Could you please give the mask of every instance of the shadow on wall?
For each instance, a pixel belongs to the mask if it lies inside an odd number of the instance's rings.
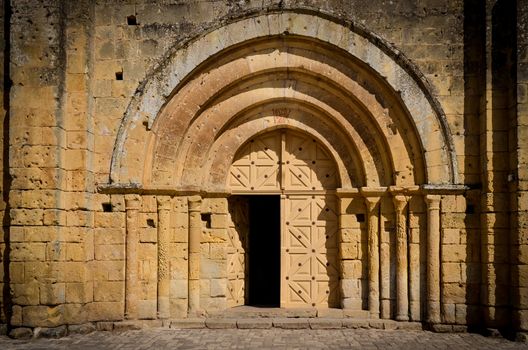
[[[478,0],[464,0],[464,7],[464,128],[465,132],[464,137],[465,145],[464,149],[465,159],[464,166],[465,184],[475,189],[466,193],[467,208],[464,222],[466,229],[466,256],[465,273],[467,277],[465,290],[467,307],[466,314],[466,323],[471,328],[480,328],[482,324],[482,310],[480,306],[481,299],[480,295],[481,287],[481,261],[480,256],[482,232],[479,228],[479,216],[480,190],[482,186],[479,157],[480,147],[481,118],[484,118],[486,104],[485,100],[486,78],[486,52],[485,43],[486,30],[485,26],[486,20],[486,13],[485,2]],[[475,222],[475,218],[477,223],[476,227],[470,228],[471,221]],[[463,232],[460,232],[460,239],[462,239]]]
[[[512,228],[510,224],[510,215],[511,207],[509,191],[509,176],[516,167],[512,162],[516,156],[515,147],[516,143],[512,142],[510,130],[516,128],[516,71],[517,35],[516,28],[517,24],[516,1],[498,0],[492,10],[491,56],[492,82],[492,106],[491,127],[493,132],[491,149],[487,150],[493,152],[492,163],[488,168],[494,169],[496,174],[490,182],[493,190],[493,210],[497,216],[492,227],[494,248],[493,252],[488,254],[493,257],[495,278],[489,285],[494,285],[496,327],[507,337],[513,337],[512,318],[513,292],[518,291],[517,282],[511,279],[510,263],[517,263],[509,259],[514,259],[518,256],[509,250],[513,242],[510,242],[510,233]]]
[[[0,260],[3,270],[3,282],[2,298],[0,314],[0,324],[6,323],[9,328],[12,312],[12,303],[10,289],[11,278],[9,269],[10,255],[10,238],[9,234],[10,218],[9,196],[11,184],[11,178],[9,174],[9,129],[10,125],[9,120],[10,101],[9,96],[11,87],[10,72],[10,27],[11,9],[9,1],[4,1],[3,16],[4,25],[3,30],[3,40],[4,46],[3,61],[3,73],[4,81],[2,82],[3,94],[3,109],[5,112],[2,125],[3,128],[2,161],[3,176],[2,181],[2,195],[3,207],[2,231],[4,246],[3,252],[0,249]]]
[[[509,132],[515,124],[516,84],[516,1],[498,0],[491,10],[491,36],[488,40],[491,45],[491,52],[486,53],[486,3],[476,0],[465,0],[464,5],[464,98],[465,164],[466,184],[473,188],[466,195],[467,204],[465,221],[466,233],[466,302],[467,306],[466,321],[470,328],[478,329],[489,327],[507,330],[504,334],[513,331],[511,308],[516,288],[511,288],[510,269],[510,257],[518,256],[511,251],[510,232],[510,205],[508,177],[514,165],[510,159],[510,153],[514,156],[516,152],[509,152],[514,147]],[[486,66],[491,67],[491,82],[486,81]],[[486,101],[487,90],[491,90],[491,101]],[[486,60],[491,59],[491,66]]]

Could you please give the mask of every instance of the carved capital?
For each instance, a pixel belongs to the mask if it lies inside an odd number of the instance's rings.
[[[202,200],[201,196],[192,196],[188,197],[188,204],[189,212],[194,212],[199,211],[201,210],[201,206]]]
[[[397,213],[401,213],[404,209],[408,201],[408,197],[403,195],[397,195],[393,196],[393,201],[395,209]]]
[[[427,195],[426,194],[425,199],[427,205],[427,209],[430,210],[439,210],[440,208],[441,195]]]
[[[141,203],[141,196],[137,194],[129,194],[125,195],[125,206],[126,210],[139,210]]]
[[[157,203],[157,207],[158,211],[165,210],[170,210],[171,208],[171,197],[169,196],[157,196],[156,199]]]
[[[372,214],[375,210],[377,207],[378,202],[379,204],[380,198],[381,197],[365,197],[365,203],[368,213]]]

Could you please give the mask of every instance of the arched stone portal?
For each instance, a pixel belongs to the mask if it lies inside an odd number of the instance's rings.
[[[167,197],[158,201],[160,235],[158,239],[160,267],[169,265],[170,240],[166,234],[171,228],[169,198],[180,202],[175,210],[176,227],[187,228],[187,257],[176,264],[186,264],[185,279],[175,279],[165,271],[158,272],[158,314],[170,316],[216,310],[242,303],[241,270],[227,270],[231,262],[245,260],[232,251],[244,247],[234,234],[226,234],[236,223],[229,214],[227,198],[232,195],[259,195],[272,194],[281,196],[281,306],[337,306],[373,317],[421,320],[425,298],[427,319],[436,323],[439,318],[439,227],[435,224],[439,216],[437,192],[453,190],[457,182],[456,155],[443,113],[427,88],[428,84],[403,56],[367,32],[350,30],[358,27],[314,14],[280,12],[239,19],[205,32],[176,48],[139,89],[122,121],[113,154],[109,189]],[[313,232],[318,234],[299,247],[306,252],[294,257],[295,245]],[[308,151],[309,156],[301,156],[299,165],[283,157]],[[261,146],[274,139],[268,150],[254,151],[252,140]],[[427,240],[427,259],[423,259],[420,241]],[[306,214],[298,224],[292,213]],[[427,290],[423,280],[426,270],[423,260],[427,260]],[[134,306],[134,301],[128,297],[127,308]],[[293,271],[295,265],[310,269]],[[426,208],[423,195],[428,195]]]

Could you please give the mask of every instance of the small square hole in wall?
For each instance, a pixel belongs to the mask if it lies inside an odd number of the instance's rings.
[[[153,219],[147,219],[147,221],[146,222],[148,227],[154,228],[156,227],[155,223]]]
[[[112,204],[110,203],[102,203],[102,206],[103,212],[112,212],[113,210]]]
[[[131,16],[127,16],[127,24],[132,26],[133,25],[138,25],[136,16],[134,15],[129,15]]]
[[[115,73],[116,80],[123,80],[123,72],[121,71],[119,71]]]
[[[205,227],[207,228],[211,228],[211,213],[202,213],[201,216],[201,221],[205,223]]]
[[[365,215],[363,214],[356,214],[356,220],[359,222],[365,222]]]

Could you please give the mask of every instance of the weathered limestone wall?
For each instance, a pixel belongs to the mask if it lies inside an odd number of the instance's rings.
[[[91,303],[86,306],[87,321],[96,319],[105,320],[117,320],[123,318],[124,303],[125,257],[125,195],[100,195],[96,198],[101,204],[95,208],[93,237],[93,259],[87,263],[92,273],[90,287],[92,296],[85,301]]]
[[[9,78],[6,79],[6,66],[9,62],[9,55],[6,37],[5,26],[6,22],[5,1],[0,1],[0,97],[0,142],[2,151],[0,153],[0,172],[2,180],[0,184],[0,190],[1,194],[0,201],[0,221],[2,224],[0,234],[0,324],[6,324],[9,312],[9,296],[8,285],[9,281],[8,264],[8,260],[9,252],[7,248],[8,234],[8,216],[6,217],[5,213],[8,200],[8,185],[6,180],[5,163],[8,160],[6,156],[8,153],[8,143],[4,136],[5,126],[7,122],[7,110],[9,100],[6,96],[6,82]]]
[[[13,180],[9,199],[11,220],[10,237],[11,246],[10,261],[11,286],[14,306],[11,323],[16,326],[35,323],[44,324],[48,318],[53,321],[63,322],[63,309],[65,282],[83,282],[84,268],[82,264],[76,266],[59,262],[56,256],[61,255],[62,231],[58,224],[66,225],[66,214],[59,209],[62,204],[63,174],[61,157],[64,147],[64,133],[60,126],[63,114],[61,106],[64,88],[64,81],[61,21],[63,15],[59,2],[40,2],[36,10],[33,3],[21,2],[13,9],[11,32],[11,78],[13,82],[10,97],[10,174]],[[73,233],[68,239],[73,251],[77,235]],[[48,294],[52,287],[58,292],[53,296]],[[46,304],[62,305],[47,308]]]
[[[81,311],[82,304],[92,299],[91,276],[87,262],[93,260],[93,229],[94,215],[91,199],[95,185],[91,176],[92,125],[90,77],[91,27],[92,15],[90,2],[66,3],[58,1],[21,1],[12,4],[11,39],[11,77],[13,84],[10,95],[10,173],[12,180],[9,200],[11,221],[10,235],[11,247],[10,259],[11,285],[14,306],[11,324],[15,326],[26,325],[54,326],[67,322],[82,322],[84,315]]]
[[[340,228],[341,232],[340,243],[341,249],[340,253],[342,278],[341,282],[342,304],[341,306],[345,309],[360,310],[367,309],[368,295],[368,283],[366,259],[367,253],[367,229],[366,222],[367,218],[364,200],[359,196],[348,198],[341,198],[340,205]],[[362,315],[359,311],[357,314]]]
[[[471,205],[467,198],[461,195],[444,196],[441,203],[441,256],[442,304],[441,308],[442,322],[450,324],[476,324],[480,322],[479,305],[480,271],[479,241],[475,239],[479,233],[478,227],[480,218],[477,212]]]
[[[512,286],[514,291],[512,297],[514,312],[513,319],[520,329],[528,330],[528,0],[519,0],[517,4],[517,17],[518,21],[517,30],[517,84],[516,88],[517,100],[517,123],[516,127],[511,128],[511,132],[515,133],[513,145],[516,150],[515,170],[514,174],[517,173],[516,186],[511,186],[513,201],[511,226],[512,242]]]
[[[11,2],[10,51],[10,77],[13,82],[9,103],[9,171],[12,178],[11,191],[6,193],[4,177],[0,206],[4,214],[2,199],[9,197],[10,235],[0,234],[0,260],[5,260],[7,238],[10,242],[10,285],[13,304],[11,326],[53,326],[97,321],[186,317],[192,310],[191,300],[210,312],[226,308],[227,199],[223,198],[204,198],[192,215],[188,196],[116,194],[98,194],[95,186],[109,182],[110,161],[119,126],[132,97],[160,65],[173,46],[207,27],[221,25],[221,19],[240,17],[245,13],[307,6],[360,24],[401,51],[422,72],[432,85],[432,93],[445,111],[455,146],[460,184],[472,186],[465,194],[443,194],[440,203],[440,300],[432,300],[439,304],[440,322],[459,325],[479,323],[484,315],[489,327],[510,327],[510,304],[514,309],[514,329],[528,330],[528,243],[526,235],[528,216],[527,132],[528,108],[527,3],[518,1],[517,62],[512,58],[508,35],[516,32],[503,21],[502,1],[377,1],[182,1],[95,1],[28,0]],[[370,208],[363,197],[341,198],[341,255],[343,306],[356,316],[369,315],[369,285],[373,277],[369,268],[369,221],[379,227],[379,317],[426,320],[426,271],[428,208],[423,194],[393,198],[386,194]],[[202,238],[192,264],[189,252],[191,228],[200,230]],[[133,268],[127,261],[131,247],[128,240],[132,231],[138,237]],[[408,240],[408,265],[401,256],[401,239]],[[404,294],[408,286],[408,317],[397,293]],[[138,147],[133,150],[138,167],[146,151]],[[6,323],[5,296],[0,304],[0,323]],[[198,272],[200,293],[197,299],[193,297]],[[0,287],[4,287],[6,269],[0,271]],[[507,74],[517,66],[517,82]],[[7,60],[1,49],[0,62]],[[191,272],[189,264],[201,268]]]
[[[200,305],[204,310],[217,311],[226,309],[227,305],[227,251],[228,245],[227,230],[228,224],[227,217],[228,213],[227,198],[209,198],[203,200],[202,207],[202,211],[205,215],[203,225],[203,233],[201,247],[201,283],[200,288],[201,292]]]

